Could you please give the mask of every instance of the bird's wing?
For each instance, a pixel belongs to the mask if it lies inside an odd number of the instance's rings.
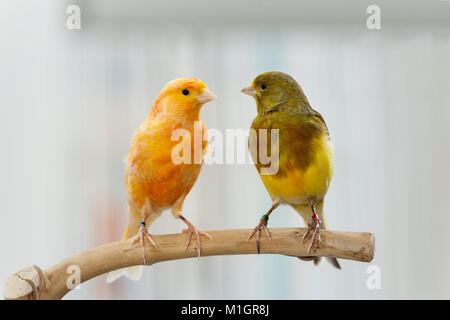
[[[320,122],[323,125],[327,132],[328,134],[328,129],[326,123],[324,119],[320,113],[314,110],[313,111],[313,117],[317,119],[319,123]]]

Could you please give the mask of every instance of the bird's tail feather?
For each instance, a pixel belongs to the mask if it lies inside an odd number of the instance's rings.
[[[309,205],[298,205],[292,207],[301,215],[305,222],[305,226],[310,227],[312,220],[312,211]],[[317,203],[316,208],[316,212],[322,222],[320,226],[323,230],[327,229],[327,225],[323,213],[323,200]],[[297,257],[303,261],[312,261],[317,266],[320,262],[322,257],[316,256],[309,256],[305,257]],[[332,265],[337,269],[341,269],[341,266],[336,258],[326,257],[326,258],[330,263]]]
[[[123,276],[134,281],[138,281],[142,275],[142,266],[138,265],[139,266],[134,266],[120,269],[112,271],[108,274],[106,281],[107,283],[111,283]],[[137,234],[139,222],[136,222],[139,220],[139,216],[130,214],[129,219],[131,221],[130,225],[126,227],[123,235],[122,240],[127,239]]]
[[[129,279],[135,281],[137,281],[141,278],[142,274],[142,266],[138,265],[139,266],[134,266],[120,269],[112,271],[108,274],[108,276],[106,280],[107,283],[111,283],[120,278],[124,276]]]
[[[335,268],[340,269],[341,269],[340,263],[339,262],[336,258],[326,257],[327,261],[329,261]]]
[[[320,262],[322,257],[316,256],[308,256],[306,257],[296,257],[299,259],[303,261],[313,261],[314,265],[316,265],[317,266]],[[339,261],[336,258],[326,257],[326,258],[330,263],[332,265],[336,268],[338,269],[342,269],[341,268]]]

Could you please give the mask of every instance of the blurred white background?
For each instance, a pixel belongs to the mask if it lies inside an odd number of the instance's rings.
[[[258,74],[272,69],[290,73],[301,84],[313,107],[322,113],[330,129],[336,152],[335,176],[328,193],[325,210],[332,230],[374,232],[376,237],[376,254],[372,263],[381,269],[381,290],[369,290],[366,285],[368,264],[342,260],[343,271],[335,270],[325,261],[318,267],[284,256],[224,256],[166,262],[146,268],[141,283],[122,280],[107,286],[104,275],[92,280],[67,295],[67,299],[95,298],[160,299],[285,299],[450,298],[450,254],[450,168],[450,1],[345,1],[255,1],[113,1],[1,0],[0,5],[0,232],[0,282],[16,271],[33,264],[46,268],[73,254],[120,238],[126,221],[126,200],[123,185],[124,162],[133,132],[145,117],[158,93],[167,82],[177,77],[199,77],[220,97],[203,108],[201,117],[210,129],[247,129],[256,113],[254,101],[239,92]],[[206,165],[185,203],[184,214],[203,230],[253,227],[270,205],[269,197],[252,165]],[[291,209],[283,206],[271,218],[271,227],[302,226],[301,218]],[[185,226],[166,213],[150,227],[151,234],[177,233]],[[381,29],[371,31],[366,28],[366,9],[371,3],[381,6]],[[68,30],[66,8],[71,3],[81,7],[81,30]]]

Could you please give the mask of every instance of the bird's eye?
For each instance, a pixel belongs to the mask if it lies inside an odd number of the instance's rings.
[[[185,88],[182,92],[184,96],[185,94],[185,96],[189,95],[189,91],[186,89]]]
[[[261,86],[261,90],[265,90],[267,87],[267,85],[266,84],[262,84]]]

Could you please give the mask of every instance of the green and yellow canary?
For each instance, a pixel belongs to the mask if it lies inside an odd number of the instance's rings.
[[[271,146],[271,129],[278,129],[278,171],[274,174],[262,174],[261,170],[264,166],[258,157],[259,151],[251,148],[258,149],[259,143],[249,144],[250,151],[259,174],[272,200],[272,207],[261,219],[259,223],[249,238],[257,234],[257,246],[259,252],[259,240],[262,229],[270,238],[270,233],[267,227],[268,219],[273,210],[281,204],[289,205],[300,214],[309,228],[302,241],[311,236],[308,253],[316,242],[321,240],[321,234],[320,229],[326,229],[327,225],[323,213],[324,198],[328,189],[333,173],[334,154],[327,127],[322,116],[310,106],[309,102],[300,86],[290,75],[279,72],[266,72],[256,77],[250,86],[241,91],[255,98],[258,114],[250,127],[258,132],[262,129],[267,129],[267,141]],[[313,260],[315,264],[319,263],[321,257],[298,257],[303,260]],[[335,268],[340,268],[338,261],[334,258],[327,258]]]

